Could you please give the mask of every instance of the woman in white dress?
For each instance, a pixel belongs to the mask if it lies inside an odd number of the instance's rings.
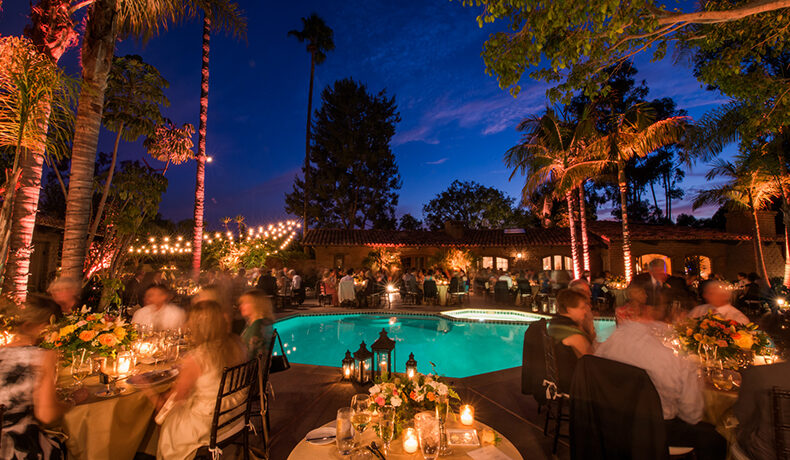
[[[163,460],[192,459],[199,447],[208,445],[211,423],[223,368],[241,364],[246,358],[246,352],[239,339],[231,334],[229,325],[220,305],[214,301],[208,300],[195,303],[190,310],[187,325],[190,331],[191,351],[184,357],[179,375],[170,392],[160,395],[157,406],[162,408],[157,416],[157,422],[161,422],[161,430],[158,447],[157,458]]]

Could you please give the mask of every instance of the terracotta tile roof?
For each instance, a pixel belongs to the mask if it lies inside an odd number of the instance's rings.
[[[315,229],[308,230],[303,240],[303,244],[310,246],[357,246],[422,247],[429,246],[448,247],[452,246],[463,247],[559,246],[571,244],[568,228],[553,228],[551,229],[527,229],[522,233],[505,233],[503,229],[493,230],[477,230],[465,229],[461,238],[454,238],[444,231],[415,231],[369,230]],[[591,243],[596,244],[597,240]]]
[[[39,212],[36,216],[36,222],[35,222],[37,226],[43,226],[58,229],[64,229],[65,225],[65,221],[62,219],[43,214]]]
[[[720,241],[751,241],[752,235],[727,232],[715,229],[694,228],[674,225],[660,225],[637,223],[629,224],[632,240],[639,241],[670,240],[697,240]],[[589,232],[598,236],[605,242],[622,240],[622,226],[620,222],[614,221],[593,221],[588,224]]]

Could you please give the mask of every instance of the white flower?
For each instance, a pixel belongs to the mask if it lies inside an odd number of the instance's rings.
[[[377,384],[370,388],[369,393],[374,395],[380,393],[381,389],[379,385]]]
[[[397,396],[393,396],[390,400],[391,405],[394,407],[398,407],[402,404],[402,400],[398,397]]]
[[[446,396],[448,393],[448,386],[445,384],[440,383],[438,386],[438,387],[437,391],[439,395]]]

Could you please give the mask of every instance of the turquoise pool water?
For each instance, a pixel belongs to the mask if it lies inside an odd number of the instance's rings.
[[[297,363],[339,367],[346,350],[356,351],[363,340],[370,346],[383,328],[396,343],[394,360],[397,372],[402,372],[409,353],[414,353],[420,373],[432,372],[430,362],[436,363],[436,371],[440,374],[451,377],[465,377],[520,366],[522,359],[523,335],[529,322],[541,318],[536,315],[521,316],[518,323],[499,323],[489,321],[489,317],[476,320],[473,313],[464,313],[465,320],[435,315],[342,314],[298,316],[278,321],[275,326],[281,336],[289,361]],[[596,328],[600,341],[609,336],[614,327],[614,321],[596,319]],[[510,316],[504,320],[514,321]]]

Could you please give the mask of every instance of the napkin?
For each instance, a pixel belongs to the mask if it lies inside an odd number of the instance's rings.
[[[470,457],[476,460],[513,460],[508,456],[506,455],[494,446],[490,445],[467,452]]]

